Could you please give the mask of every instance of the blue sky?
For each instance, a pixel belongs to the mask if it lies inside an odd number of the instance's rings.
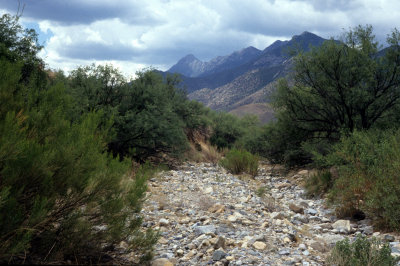
[[[133,76],[136,71],[148,67],[154,67],[165,71],[186,54],[193,54],[201,60],[208,60],[220,55],[225,55],[249,46],[263,49],[278,39],[286,40],[307,30],[325,38],[336,37],[352,26],[372,24],[379,40],[384,40],[386,35],[395,27],[400,28],[400,1],[396,0],[243,0],[68,0],[0,0],[0,13],[16,14],[19,2],[25,6],[22,18],[23,25],[35,29],[39,34],[40,41],[45,47],[40,54],[51,68],[69,71],[79,66],[94,63],[102,64],[111,63],[118,67],[127,75]]]

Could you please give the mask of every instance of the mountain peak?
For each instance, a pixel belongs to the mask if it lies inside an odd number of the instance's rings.
[[[168,70],[168,72],[175,73],[179,73],[189,77],[192,77],[197,75],[201,72],[204,67],[204,62],[203,62],[197,58],[192,54],[188,54],[177,62],[177,63]]]
[[[305,31],[303,32],[299,35],[294,35],[292,38],[292,40],[301,39],[324,39],[315,34],[307,31]]]
[[[201,61],[192,54],[189,54],[185,56],[181,59],[178,61],[186,62],[197,61]]]

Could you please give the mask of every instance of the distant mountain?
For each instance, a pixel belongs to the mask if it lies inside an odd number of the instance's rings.
[[[194,55],[190,54],[177,61],[179,62],[170,68],[167,72],[174,73],[178,73],[188,77],[193,77],[197,76],[203,72],[205,67],[205,63],[196,58]]]
[[[319,46],[326,40],[316,35],[306,31],[299,35],[293,36],[291,40],[285,41],[278,40],[261,51],[253,47],[249,47],[226,56],[219,56],[207,62],[203,62],[192,55],[187,55],[166,72],[181,74],[182,82],[182,86],[187,90],[189,98],[202,102],[207,106],[215,110],[222,110],[231,112],[240,115],[244,114],[248,112],[256,114],[265,122],[272,117],[272,111],[268,103],[270,94],[275,90],[276,85],[275,81],[291,72],[292,62],[291,58],[296,51],[300,50],[307,51],[312,46]],[[265,107],[264,114],[261,110]]]
[[[263,52],[251,46],[249,47],[226,56],[220,56],[213,59],[207,62],[203,62],[195,57],[194,55],[190,54],[184,57],[168,70],[167,72],[174,73],[179,73],[187,77],[193,77],[206,76],[236,67],[254,59]]]

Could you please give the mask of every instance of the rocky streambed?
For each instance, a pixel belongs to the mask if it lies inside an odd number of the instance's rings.
[[[390,243],[394,255],[400,255],[399,237],[393,234],[384,234],[374,231],[368,220],[354,221],[337,219],[333,211],[325,206],[323,200],[308,199],[299,183],[309,174],[306,169],[285,177],[277,174],[273,167],[268,165],[261,166],[258,176],[253,179],[246,176],[233,176],[217,165],[202,163],[185,163],[177,170],[163,172],[149,182],[149,197],[143,210],[145,226],[160,230],[161,237],[155,249],[154,265],[323,265],[327,255],[336,242],[346,237],[353,237],[357,234],[373,235],[381,238]]]

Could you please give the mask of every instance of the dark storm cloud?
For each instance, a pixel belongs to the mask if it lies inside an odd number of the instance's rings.
[[[156,22],[155,18],[150,14],[141,9],[140,1],[131,2],[127,1],[110,1],[100,0],[96,1],[70,0],[2,0],[0,7],[7,9],[11,14],[17,14],[18,8],[23,9],[23,16],[29,18],[39,20],[48,20],[66,25],[77,24],[89,24],[95,21],[116,18],[125,19],[131,23],[147,24]]]
[[[356,0],[290,0],[293,2],[303,2],[308,3],[313,6],[316,10],[321,11],[328,11],[337,10],[346,11],[350,11],[354,9],[359,9],[363,7],[364,3],[361,2]]]

